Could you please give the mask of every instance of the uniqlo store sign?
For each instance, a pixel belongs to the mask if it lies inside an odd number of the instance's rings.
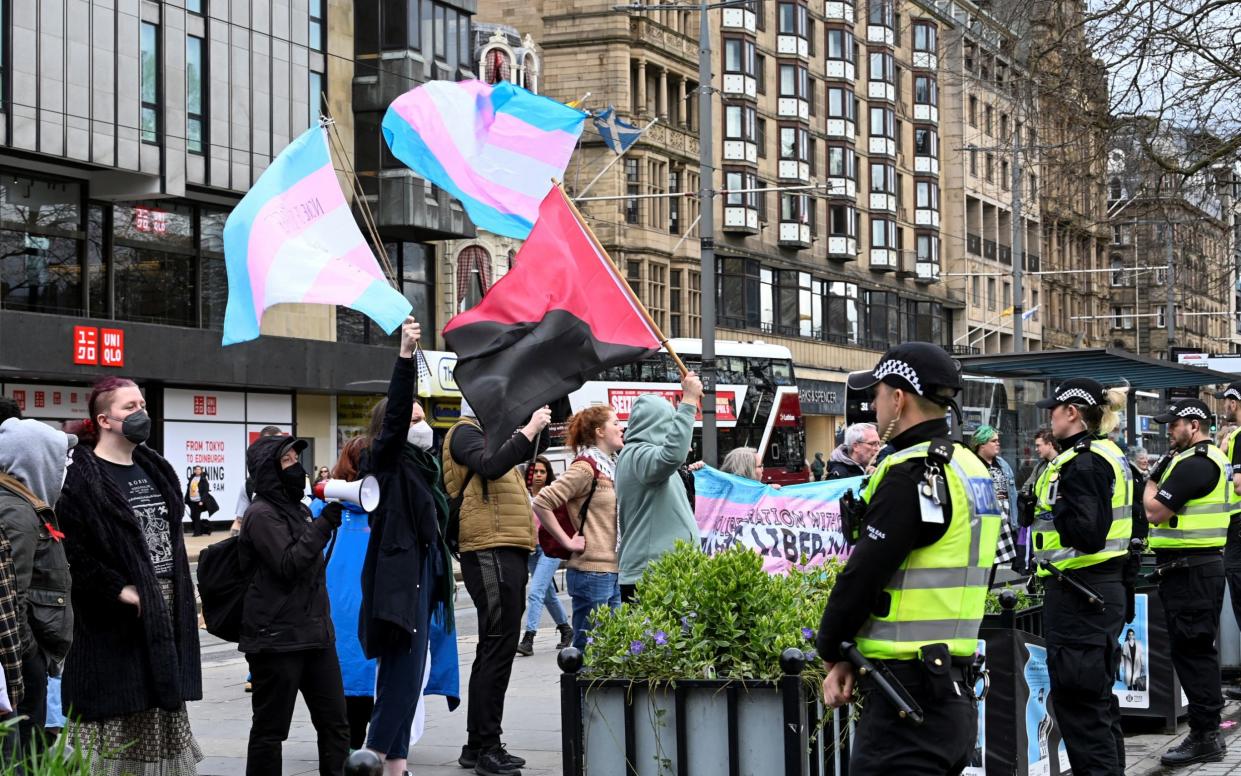
[[[124,366],[124,330],[117,328],[100,328],[88,326],[75,326],[73,334],[73,364],[78,365],[96,365],[119,368]]]

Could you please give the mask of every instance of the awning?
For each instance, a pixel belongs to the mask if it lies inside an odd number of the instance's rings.
[[[1135,389],[1153,389],[1229,383],[1239,376],[1203,368],[1173,363],[1110,348],[1036,351],[1023,353],[993,354],[959,357],[965,373],[1003,378],[1019,378],[1057,382],[1073,377],[1090,377],[1107,386],[1122,384],[1126,381]]]

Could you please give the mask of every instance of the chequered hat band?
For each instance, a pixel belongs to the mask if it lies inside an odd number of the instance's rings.
[[[923,392],[917,372],[906,362],[896,359],[891,359],[883,362],[876,369],[873,376],[878,382],[889,376],[896,375],[906,380],[920,396]]]
[[[1090,406],[1096,406],[1098,403],[1095,398],[1088,392],[1082,389],[1076,388],[1070,388],[1057,395],[1056,400],[1062,403],[1067,402],[1068,400],[1076,398],[1084,400]]]

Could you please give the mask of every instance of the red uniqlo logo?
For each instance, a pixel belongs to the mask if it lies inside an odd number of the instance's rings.
[[[113,329],[105,328],[100,330],[102,342],[102,347],[100,352],[101,358],[100,362],[102,366],[119,367],[124,367],[124,331],[120,329]]]
[[[46,404],[46,392],[41,390],[36,390],[34,393],[34,408],[43,408]]]
[[[98,361],[98,330],[94,327],[74,326],[74,364],[83,365],[96,365]]]
[[[12,397],[22,411],[27,410],[26,397],[26,390],[12,390]]]
[[[213,396],[206,396],[206,414],[209,416],[213,416],[217,415],[218,406],[217,403],[217,397]]]
[[[58,391],[52,391],[52,403],[57,406],[62,404],[62,393]]]
[[[205,415],[205,405],[206,397],[201,395],[195,395],[193,398],[193,414],[198,415]]]

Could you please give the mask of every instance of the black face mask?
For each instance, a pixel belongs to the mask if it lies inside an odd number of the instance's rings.
[[[300,462],[281,470],[280,475],[280,482],[285,492],[292,500],[297,501],[304,497],[306,473]]]
[[[150,435],[152,420],[145,410],[138,410],[121,420],[121,433],[127,440],[136,445],[146,442]],[[114,418],[108,416],[114,422],[119,422]]]

